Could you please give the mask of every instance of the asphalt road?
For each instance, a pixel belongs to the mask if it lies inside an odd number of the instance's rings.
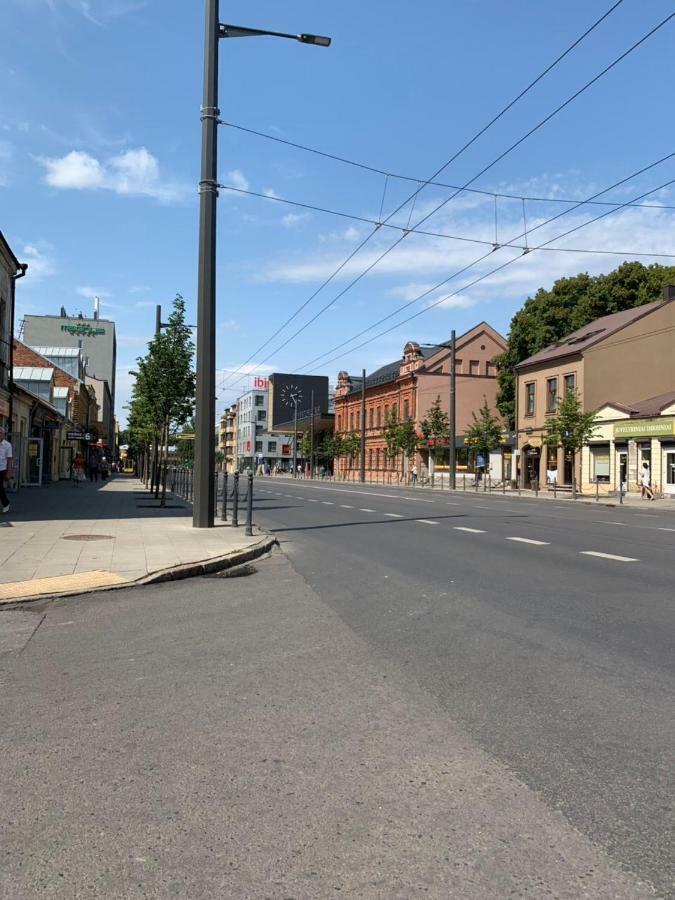
[[[256,521],[276,534],[297,571],[356,634],[432,696],[491,756],[503,762],[575,826],[626,868],[651,882],[660,896],[675,897],[675,553],[675,515],[646,504],[644,508],[609,508],[475,494],[445,494],[399,489],[271,480],[258,485]]]
[[[276,533],[283,548],[246,577],[199,579],[69,599],[0,613],[0,892],[1,900],[128,898],[197,900],[330,897],[495,900],[513,896],[605,900],[674,896],[673,809],[673,589],[675,518],[651,510],[605,509],[492,497],[454,496],[265,479],[257,483],[256,520]]]

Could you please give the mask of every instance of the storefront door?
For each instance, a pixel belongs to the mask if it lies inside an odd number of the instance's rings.
[[[27,486],[42,486],[43,461],[43,439],[31,437],[27,439],[27,464],[24,484]]]
[[[663,490],[665,494],[675,495],[675,447],[671,447],[664,450],[664,479]]]
[[[625,493],[628,488],[628,454],[627,450],[622,450],[617,453],[617,467],[619,475],[619,485],[622,489]]]

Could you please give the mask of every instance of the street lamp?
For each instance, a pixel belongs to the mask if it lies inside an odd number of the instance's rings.
[[[297,429],[298,407],[298,402],[302,393],[291,393],[289,396],[289,401],[294,405],[294,422],[293,445],[293,478],[297,478]]]
[[[293,34],[223,24],[219,23],[219,0],[205,0],[205,35],[203,103],[201,110],[202,131],[201,176],[199,184],[200,202],[197,339],[197,364],[195,426],[195,468],[193,510],[193,527],[213,527],[215,510],[214,489],[215,449],[213,443],[213,434],[215,430],[215,385],[216,349],[215,345],[216,297],[216,202],[218,195],[217,168],[217,129],[220,113],[218,106],[218,51],[220,38],[267,36],[286,38],[302,43],[328,47],[332,40],[328,37],[309,34]]]

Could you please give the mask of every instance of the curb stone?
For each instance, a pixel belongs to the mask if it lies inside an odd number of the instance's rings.
[[[251,547],[205,560],[165,568],[133,580],[119,584],[50,594],[41,594],[19,598],[0,604],[0,611],[15,609],[27,603],[36,603],[42,601],[53,602],[54,600],[75,597],[93,593],[111,592],[121,589],[180,580],[210,574],[235,567],[266,555],[279,543],[275,536],[265,535]]]

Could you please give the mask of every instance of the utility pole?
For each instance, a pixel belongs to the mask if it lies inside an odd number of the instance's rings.
[[[155,336],[159,335],[162,327],[161,316],[161,305],[157,304],[156,306],[155,329]]]
[[[218,104],[219,0],[206,0],[203,102],[201,111],[202,135],[201,177],[199,186],[200,200],[197,341],[196,405],[194,475],[193,526],[201,528],[213,527],[215,510],[213,483],[215,464],[214,434],[215,430],[215,365],[216,279],[216,213],[218,192],[217,179],[217,129],[220,112]]]
[[[456,336],[454,328],[451,332],[450,365],[450,386],[449,409],[449,486],[452,491],[456,488]]]
[[[361,403],[360,429],[361,433],[360,460],[360,479],[361,483],[365,483],[365,462],[366,458],[365,447],[366,417],[366,370],[362,369],[362,376]]]
[[[297,395],[293,395],[294,409],[294,423],[293,446],[293,477],[297,479],[297,430],[298,408],[298,399]]]
[[[314,434],[315,420],[314,397],[314,392],[312,389],[311,394],[311,415],[310,438],[310,478],[313,479],[314,469]]]

